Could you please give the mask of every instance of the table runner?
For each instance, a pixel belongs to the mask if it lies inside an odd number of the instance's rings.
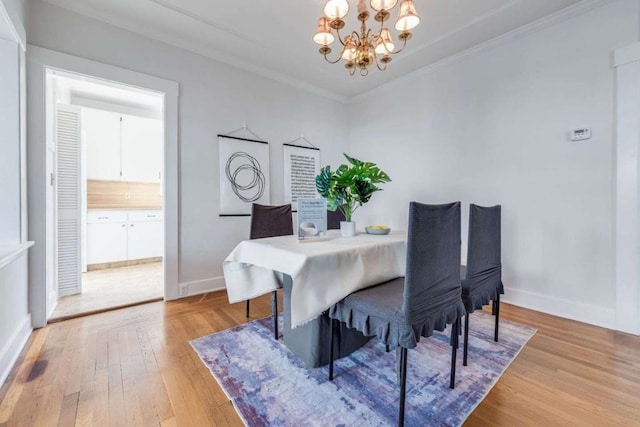
[[[286,236],[242,241],[224,261],[223,267],[229,301],[233,303],[263,295],[279,287],[278,273],[291,275],[293,283],[291,297],[291,315],[292,327],[297,327],[320,315],[326,309],[354,291],[404,275],[406,264],[406,231],[395,231],[387,235],[370,235],[362,233],[350,238],[340,238],[340,231],[331,230],[325,240],[298,241],[296,236]]]

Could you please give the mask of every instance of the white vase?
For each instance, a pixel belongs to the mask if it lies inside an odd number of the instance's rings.
[[[340,228],[342,237],[352,237],[356,235],[356,223],[352,221],[341,221],[340,224]]]

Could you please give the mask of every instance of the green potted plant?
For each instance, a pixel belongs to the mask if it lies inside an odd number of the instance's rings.
[[[316,178],[316,187],[319,194],[327,200],[327,208],[331,211],[340,210],[344,215],[345,221],[341,223],[341,232],[344,237],[349,237],[355,235],[355,224],[352,220],[352,216],[355,210],[369,201],[374,192],[382,190],[376,184],[386,183],[391,181],[390,177],[373,162],[364,162],[344,154],[349,164],[342,164],[333,172],[330,166],[324,167]]]

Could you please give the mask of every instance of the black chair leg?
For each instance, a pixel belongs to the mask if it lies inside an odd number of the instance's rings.
[[[388,354],[390,352],[390,348],[388,344],[386,344],[385,346],[385,350]]]
[[[406,387],[407,365],[407,348],[403,347],[401,348],[400,373],[401,381],[400,396],[398,426],[400,427],[404,426],[405,399],[406,393]]]
[[[495,316],[496,314],[496,303],[494,299],[492,302],[492,315]]]
[[[451,337],[453,343],[452,348],[451,368],[450,379],[450,388],[453,389],[455,385],[455,371],[457,358],[458,338],[458,319],[452,324]]]
[[[334,329],[335,321],[334,319],[330,319],[330,325],[329,329],[330,335],[330,354],[329,375],[329,380],[332,381],[333,379],[334,357],[334,333],[335,333]]]
[[[463,357],[463,366],[467,366],[468,347],[469,327],[470,315],[468,312],[465,317],[464,336]]]
[[[249,318],[250,316],[250,300],[247,300],[246,303],[246,317]]]
[[[277,291],[273,291],[272,294],[272,307],[274,323],[274,332],[276,342],[279,338],[278,325],[278,312],[277,295]]]
[[[495,313],[495,324],[494,341],[498,343],[499,323],[500,299],[500,296],[498,292],[494,301]]]

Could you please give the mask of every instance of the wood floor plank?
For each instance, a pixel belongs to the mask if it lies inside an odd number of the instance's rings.
[[[159,302],[56,323],[34,332],[5,384],[0,390],[0,426],[193,426],[241,426],[242,422],[222,389],[190,346],[189,341],[258,318],[270,316],[270,295],[251,300],[251,319],[245,319],[244,303],[228,304],[225,292],[218,292],[166,303]],[[640,338],[504,304],[501,308],[501,317],[538,328],[538,331],[483,401],[470,416],[464,425],[473,426],[638,425],[640,418]]]
[[[72,426],[76,424],[76,419],[79,400],[79,392],[67,395],[64,398],[57,426],[61,427]]]
[[[18,404],[21,400],[21,396],[27,386],[30,374],[34,371],[34,367],[40,356],[40,352],[46,340],[49,330],[47,329],[42,329],[34,332],[31,336],[21,356],[18,360],[16,365],[9,376],[5,384],[0,392],[0,424],[7,423],[15,411]]]

